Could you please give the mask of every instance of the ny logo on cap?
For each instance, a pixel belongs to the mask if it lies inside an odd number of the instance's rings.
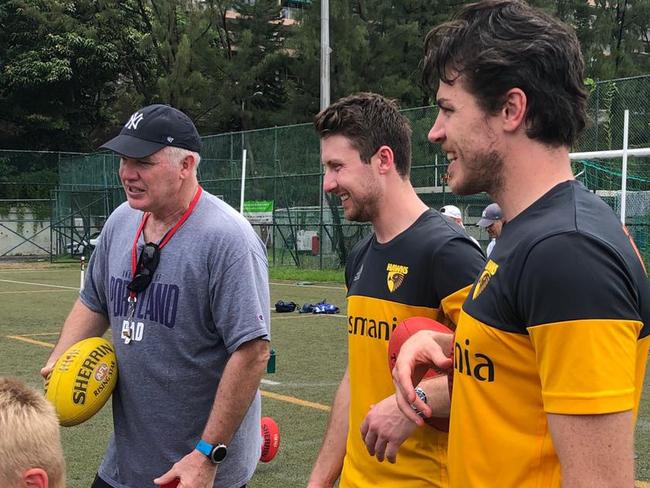
[[[129,129],[136,130],[138,125],[143,118],[143,114],[139,112],[135,112],[131,117],[127,123],[125,124],[125,128]]]

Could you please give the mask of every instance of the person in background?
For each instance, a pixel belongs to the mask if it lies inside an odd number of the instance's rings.
[[[503,219],[503,214],[500,207],[497,203],[492,203],[483,210],[481,219],[477,223],[478,226],[486,229],[491,239],[486,250],[486,256],[489,257],[495,245],[497,240],[501,234],[505,222]]]
[[[455,194],[466,195],[486,192],[502,209],[502,221],[507,221],[487,262],[463,304],[454,336],[422,330],[403,343],[394,371],[399,407],[406,417],[422,424],[412,407],[429,412],[429,407],[414,394],[413,383],[431,363],[443,368],[454,367],[449,442],[450,485],[454,487],[545,488],[574,487],[630,488],[634,486],[634,430],[644,382],[650,341],[650,287],[642,258],[617,216],[605,202],[574,179],[568,153],[587,122],[584,65],[581,49],[573,28],[546,13],[519,0],[488,0],[464,6],[458,15],[429,32],[425,42],[425,78],[437,86],[438,114],[428,139],[441,145],[449,160],[449,186]]]
[[[467,231],[463,222],[462,214],[460,210],[457,206],[451,205],[445,205],[438,211],[443,215],[448,217],[459,225],[459,226]],[[468,237],[480,248],[479,242],[472,236],[468,234]]]
[[[133,114],[117,136],[101,146],[120,156],[119,176],[128,200],[109,216],[90,260],[83,289],[65,322],[57,344],[40,373],[46,377],[58,357],[73,343],[85,338],[103,335],[110,326],[119,368],[118,383],[112,396],[114,432],[92,488],[140,488],[167,484],[179,478],[181,487],[240,488],[251,479],[260,456],[261,399],[258,388],[269,357],[270,307],[266,249],[246,219],[220,199],[203,190],[197,180],[201,141],[191,118],[173,107],[158,104],[144,107]]]
[[[61,444],[59,422],[53,406],[47,401],[41,393],[27,386],[18,380],[9,378],[0,378],[0,487],[7,488],[65,488],[65,463]]]
[[[386,487],[417,488],[425,486],[448,487],[446,463],[447,433],[428,426],[419,427],[400,413],[395,398],[388,362],[388,344],[392,330],[400,322],[412,316],[424,316],[454,326],[460,305],[484,263],[483,254],[459,227],[426,206],[416,193],[411,183],[411,128],[408,119],[400,112],[396,103],[376,94],[362,93],[341,99],[316,115],[315,126],[321,140],[321,158],[325,169],[323,190],[341,198],[344,215],[348,221],[371,222],[375,232],[356,244],[348,257],[345,274],[348,308],[348,366],[335,397],[325,437],[308,484],[309,488],[331,488],[340,476],[340,488]],[[428,403],[449,416],[449,397],[446,376],[425,380],[418,385],[419,392],[428,398]]]

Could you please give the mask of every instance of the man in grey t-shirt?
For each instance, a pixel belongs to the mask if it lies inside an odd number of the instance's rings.
[[[41,373],[46,377],[57,359],[70,345],[84,338],[103,335],[110,326],[118,360],[119,380],[113,395],[114,432],[92,488],[139,488],[163,485],[179,478],[181,487],[209,487],[238,488],[250,481],[261,452],[259,384],[267,362],[270,336],[268,274],[265,248],[245,219],[224,202],[202,190],[195,174],[199,161],[200,139],[193,123],[185,114],[169,106],[151,105],[135,112],[117,137],[102,145],[121,156],[119,173],[128,201],[110,214],[89,264],[84,289],[64,324],[59,341]]]

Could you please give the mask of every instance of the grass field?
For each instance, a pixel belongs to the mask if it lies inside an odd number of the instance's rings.
[[[249,487],[304,487],[321,442],[332,397],[345,368],[346,358],[345,316],[317,316],[306,314],[278,314],[272,313],[272,346],[277,352],[276,373],[267,375],[263,382],[263,415],[271,416],[278,422],[281,432],[281,446],[277,457],[270,463],[260,465]],[[66,265],[27,264],[23,266],[0,270],[0,376],[15,376],[40,389],[42,384],[38,371],[50,353],[62,323],[76,297],[79,284],[79,268]],[[89,486],[103,454],[111,429],[110,407],[106,407],[96,416],[82,425],[63,429],[63,437],[68,473],[68,488],[85,488]],[[317,302],[324,298],[345,310],[345,295],[340,271],[326,275],[326,279],[335,279],[339,282],[317,282],[314,273],[277,270],[271,274],[271,301],[290,300],[300,304]],[[646,377],[646,388],[637,427],[637,487],[650,488],[650,428],[649,373]]]

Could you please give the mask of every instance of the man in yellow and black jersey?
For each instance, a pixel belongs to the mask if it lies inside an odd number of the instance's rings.
[[[635,246],[609,207],[572,178],[569,150],[586,123],[583,56],[573,30],[557,20],[517,0],[492,0],[466,6],[456,18],[430,31],[425,44],[425,77],[438,85],[437,100],[440,111],[428,139],[441,144],[449,158],[449,185],[456,194],[467,194],[485,191],[500,205],[506,223],[494,249],[462,307],[454,342],[454,369],[449,442],[450,486],[455,487],[539,488],[596,486],[618,488],[634,486],[634,426],[642,389],[650,340],[650,293],[645,270]],[[395,370],[398,403],[404,415],[421,424],[409,403],[429,412],[412,393],[411,375],[419,362],[450,366],[452,361],[443,354],[453,339],[448,335],[424,332],[415,335],[403,345]]]
[[[378,95],[366,93],[342,99],[317,115],[315,125],[321,139],[321,157],[325,167],[324,190],[340,197],[346,220],[372,222],[374,233],[356,245],[349,256],[346,268],[346,283],[348,290],[348,367],[335,398],[325,439],[309,481],[309,488],[330,487],[339,479],[341,488],[384,487],[422,488],[448,486],[446,463],[447,434],[428,426],[420,427],[400,413],[394,395],[387,354],[390,335],[399,322],[414,316],[423,316],[443,321],[453,327],[469,289],[485,262],[482,253],[463,230],[426,206],[416,194],[410,182],[411,145],[409,121],[399,112],[396,104]],[[446,376],[420,383],[431,403],[442,416],[448,416],[449,398]]]

